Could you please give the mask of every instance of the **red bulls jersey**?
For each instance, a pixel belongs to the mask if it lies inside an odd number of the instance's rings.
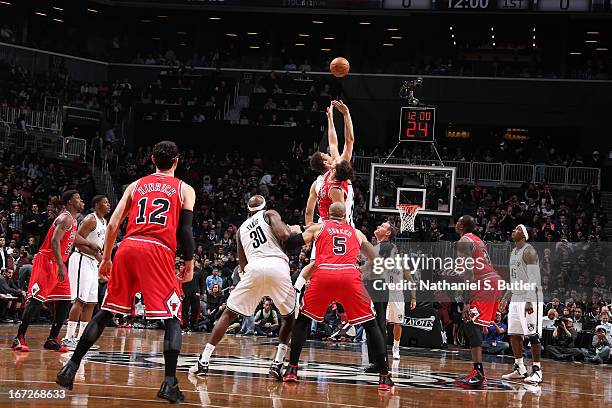
[[[336,268],[340,269],[344,268],[355,267],[360,250],[360,242],[357,236],[354,228],[345,221],[329,220],[324,220],[321,230],[315,242],[316,250],[316,267],[324,269]]]
[[[78,224],[77,222],[68,211],[64,211],[59,215],[66,214],[72,218],[72,226],[63,236],[60,242],[60,249],[62,256],[63,263],[66,263],[72,250],[76,234]],[[51,245],[51,240],[55,230],[57,221],[57,217],[47,233],[45,240],[39,249],[39,253],[43,254],[54,260],[53,251]]]
[[[182,208],[183,199],[181,189],[183,183],[180,179],[160,173],[154,173],[138,180],[133,192],[131,205],[129,211],[126,238],[154,241],[162,244],[175,252],[177,244],[176,236],[180,212]]]
[[[323,182],[318,191],[318,210],[320,218],[325,220],[325,219],[329,218],[329,208],[333,202],[330,196],[330,193],[333,188],[340,188],[344,195],[345,202],[349,195],[349,184],[347,181],[341,182],[329,180],[331,179],[332,172],[328,171],[323,177]],[[351,211],[346,214],[352,213],[352,207]]]
[[[479,237],[471,233],[467,233],[462,236],[466,238],[472,243],[472,258],[474,261],[474,279],[479,280],[500,278],[497,272],[491,262],[486,245]]]

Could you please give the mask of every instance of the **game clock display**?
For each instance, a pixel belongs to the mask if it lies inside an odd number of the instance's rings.
[[[434,107],[426,107],[410,106],[401,108],[400,125],[399,141],[432,142],[435,140],[434,130],[435,126],[435,113],[436,111]]]

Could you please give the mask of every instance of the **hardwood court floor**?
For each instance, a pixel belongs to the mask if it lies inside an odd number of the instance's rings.
[[[282,408],[305,407],[383,407],[387,408],[416,407],[590,407],[612,406],[612,366],[599,366],[571,363],[561,363],[545,360],[543,364],[545,383],[539,387],[499,381],[500,376],[511,368],[511,360],[495,358],[484,364],[490,383],[484,390],[463,390],[452,385],[454,377],[471,369],[466,353],[416,349],[403,349],[401,362],[392,369],[397,386],[393,395],[379,395],[376,389],[377,376],[360,374],[360,368],[366,355],[360,344],[336,344],[309,342],[301,357],[310,362],[300,368],[300,384],[283,384],[267,378],[267,371],[277,343],[267,338],[227,336],[217,348],[211,364],[212,374],[206,379],[189,379],[187,370],[198,357],[208,335],[198,333],[183,336],[183,348],[179,363],[179,382],[185,397],[184,406],[229,407],[265,407]],[[166,402],[156,398],[156,393],[163,378],[163,330],[120,329],[108,328],[99,341],[100,350],[89,353],[77,376],[74,389],[62,399],[32,399],[10,400],[8,390],[61,390],[54,382],[56,374],[68,356],[43,350],[42,344],[49,330],[48,326],[31,326],[27,340],[32,349],[31,353],[15,353],[9,347],[17,326],[3,325],[0,329],[0,407],[131,407],[158,406]]]

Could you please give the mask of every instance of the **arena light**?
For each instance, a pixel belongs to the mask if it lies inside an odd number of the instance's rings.
[[[358,23],[360,24],[358,25],[371,25],[371,24],[370,22],[363,21]]]
[[[151,20],[147,19],[141,19],[140,21],[143,23],[151,23]]]
[[[152,37],[152,40],[157,41],[161,40],[160,39],[160,37]]]
[[[60,11],[64,11],[64,9],[60,7],[55,6],[51,7],[55,10]]]
[[[181,43],[178,45],[183,46],[187,46],[187,44],[185,43]]]
[[[156,17],[161,19],[162,18],[168,18],[168,15],[159,15]]]
[[[457,42],[455,41],[453,41],[453,45],[456,46],[457,44]]]
[[[494,32],[492,31],[494,31],[494,27],[490,27],[490,31]]]
[[[382,45],[385,47],[392,47],[395,45],[392,43],[383,43]]]
[[[536,47],[536,43],[534,43],[536,42],[532,43],[532,47],[536,48],[534,47]]]
[[[324,24],[324,22],[320,20],[312,20],[312,23],[315,24]]]
[[[322,48],[319,50],[326,52],[330,52],[331,50],[331,48]]]
[[[209,17],[209,20],[215,21],[219,21],[222,19],[219,17]]]
[[[327,40],[335,40],[335,37],[325,37],[322,39]]]
[[[585,43],[597,43],[597,40],[586,40]]]
[[[453,31],[454,27],[451,25],[449,28],[450,31]]]
[[[300,33],[297,35],[300,37],[307,38],[305,37],[310,37],[310,34]]]
[[[86,9],[86,10],[92,13],[99,13],[99,11],[95,9],[89,8]]]
[[[9,2],[5,1],[0,1],[0,4],[7,5],[13,5]]]
[[[402,36],[392,36],[391,39],[397,40],[401,40],[402,38]]]
[[[64,20],[56,18],[53,18],[52,20],[59,23],[64,23]]]
[[[453,34],[451,34],[451,38],[455,38],[455,35]]]
[[[295,43],[295,46],[304,46],[307,44],[303,43]]]
[[[236,37],[239,36],[235,33],[227,33],[226,36],[231,37]]]
[[[46,13],[40,12],[35,12],[36,15],[46,17],[47,15]]]
[[[399,31],[399,29],[397,28],[387,28],[387,31]]]
[[[179,35],[185,35],[188,33],[184,31],[177,31],[176,33]]]
[[[582,53],[580,52],[570,52],[570,55],[582,55]]]
[[[261,46],[252,45],[248,47],[251,49],[259,49],[260,47]]]
[[[599,47],[595,49],[598,51],[608,51],[608,48],[604,47]]]
[[[587,33],[585,34],[590,35],[597,35],[601,34],[597,31],[587,31]]]
[[[250,35],[254,35],[252,36],[257,35],[260,33],[254,32],[248,32],[245,34]]]

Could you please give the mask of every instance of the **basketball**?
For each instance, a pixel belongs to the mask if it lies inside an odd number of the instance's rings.
[[[349,61],[343,57],[335,57],[330,64],[330,72],[336,77],[340,78],[345,76],[349,73],[350,67]]]

